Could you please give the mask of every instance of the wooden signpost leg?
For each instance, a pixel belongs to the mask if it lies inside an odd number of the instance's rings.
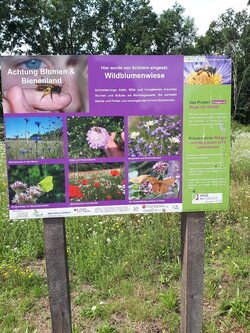
[[[48,282],[50,307],[52,326],[52,333],[72,333],[70,300],[69,285],[68,269],[66,244],[65,222],[64,218],[43,219],[44,225],[45,251],[46,259],[46,265]]]
[[[203,289],[204,267],[204,244],[205,216],[205,212],[196,212],[194,213],[182,213],[181,220],[181,236],[182,266],[182,280],[181,303],[181,333],[202,333],[203,302]]]

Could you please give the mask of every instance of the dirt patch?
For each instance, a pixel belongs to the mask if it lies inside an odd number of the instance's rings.
[[[29,326],[33,326],[35,328],[35,332],[38,333],[47,333],[51,332],[51,326],[50,313],[49,300],[45,298],[40,298],[34,305],[32,309],[32,312],[27,313],[24,319],[29,323]]]
[[[46,270],[46,266],[45,259],[41,260],[39,260],[30,264],[27,266],[25,267],[28,269],[32,272],[45,278],[47,278]]]

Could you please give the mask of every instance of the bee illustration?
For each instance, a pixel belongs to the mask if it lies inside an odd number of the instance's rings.
[[[210,77],[216,73],[216,68],[213,67],[208,65],[204,65],[206,66],[200,66],[195,69],[195,71],[197,74],[198,75],[203,74],[201,73],[206,72],[209,77]]]
[[[41,100],[46,96],[50,94],[52,99],[53,92],[55,94],[56,94],[60,95],[62,88],[64,84],[64,82],[61,86],[56,84],[52,84],[40,83],[42,84],[37,84],[36,91],[42,91],[43,93],[43,97],[42,95]]]

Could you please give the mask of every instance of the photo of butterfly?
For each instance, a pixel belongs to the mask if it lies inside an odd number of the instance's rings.
[[[134,184],[140,184],[140,185],[146,182],[152,186],[152,190],[153,194],[160,195],[162,195],[168,192],[172,186],[173,187],[176,183],[176,179],[173,177],[169,177],[162,180],[160,180],[157,178],[153,176],[149,175],[140,175],[140,176],[130,179],[130,182]]]
[[[46,177],[39,182],[38,184],[45,193],[49,192],[53,190],[53,178],[52,176],[48,176]]]
[[[129,190],[129,200],[162,199],[166,200],[171,199],[175,199],[180,197],[180,165],[179,161],[175,160],[158,160],[156,161],[130,162],[129,165],[129,174],[128,172],[129,184],[128,188]]]

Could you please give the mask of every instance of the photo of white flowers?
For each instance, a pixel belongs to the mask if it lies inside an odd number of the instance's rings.
[[[159,116],[133,116],[129,117],[128,124],[129,131],[128,136],[128,143],[129,157],[162,156],[180,155],[181,127],[181,123],[180,116],[176,115],[171,116],[161,115]]]

